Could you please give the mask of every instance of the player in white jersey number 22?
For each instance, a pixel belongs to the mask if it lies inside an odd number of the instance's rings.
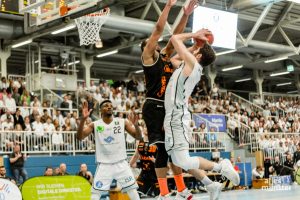
[[[94,135],[96,147],[96,160],[98,165],[95,174],[92,189],[92,200],[100,200],[101,194],[106,191],[109,191],[112,180],[114,179],[122,186],[122,191],[127,193],[131,200],[140,200],[139,196],[137,192],[138,185],[136,183],[135,178],[126,159],[127,159],[125,140],[125,130],[131,135],[139,141],[141,138],[141,131],[137,124],[138,119],[135,114],[131,114],[128,119],[116,118],[113,117],[113,107],[111,101],[105,99],[100,105],[101,119],[93,122],[84,127],[85,120],[89,117],[91,110],[88,110],[87,102],[84,102],[82,110],[82,118],[77,133],[77,137],[80,141],[94,132]]]

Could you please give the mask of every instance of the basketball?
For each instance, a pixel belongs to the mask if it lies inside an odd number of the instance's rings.
[[[214,41],[214,37],[213,34],[208,34],[210,35],[206,35],[207,39],[208,39],[208,43],[211,45],[212,45]],[[196,38],[194,38],[194,40],[197,44],[197,46],[202,47],[204,45],[204,41]]]

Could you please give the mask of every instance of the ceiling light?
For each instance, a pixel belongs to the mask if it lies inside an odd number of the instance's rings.
[[[231,53],[238,51],[235,49],[233,50],[231,50],[223,51],[215,53],[216,57],[217,56],[223,55]]]
[[[95,46],[97,48],[102,48],[103,47],[103,43],[101,39],[98,41],[96,41]]]
[[[70,25],[65,27],[52,32],[51,34],[53,34],[53,35],[61,33],[75,28],[77,26],[74,24]]]
[[[67,64],[70,65],[68,66],[80,63],[79,59],[78,61],[72,62]]]
[[[242,68],[243,66],[244,65],[240,65],[238,66],[230,67],[222,69],[222,71],[229,71]]]
[[[300,0],[287,0],[289,1],[300,4]]]
[[[293,82],[289,82],[285,83],[278,84],[275,86],[280,86],[291,85],[292,83]]]
[[[269,63],[278,61],[288,59],[288,58],[286,55],[285,57],[281,57],[272,59],[269,59],[263,62],[268,63]]]
[[[39,60],[37,60],[33,63],[39,63]]]
[[[298,90],[294,90],[296,91],[291,91],[287,92],[288,94],[297,93],[298,93]]]
[[[139,70],[135,71],[135,73],[142,73],[144,71],[142,70]]]
[[[269,75],[273,77],[276,76],[285,75],[291,73],[289,72],[286,71],[286,72],[273,73]]]
[[[108,52],[97,55],[98,58],[103,57],[114,54],[118,53],[118,50],[115,50]]]
[[[251,80],[251,78],[247,78],[243,79],[237,80],[234,82],[242,82]]]
[[[12,45],[12,48],[15,48],[23,46],[27,44],[28,44],[32,43],[32,39],[27,40],[22,42],[20,42],[16,44]]]

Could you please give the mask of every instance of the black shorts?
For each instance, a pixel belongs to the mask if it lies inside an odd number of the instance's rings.
[[[164,102],[148,99],[146,99],[145,104],[144,102],[142,113],[143,111],[143,118],[145,122],[147,128],[148,134],[149,144],[162,143],[164,143],[165,135],[163,127],[165,114]]]

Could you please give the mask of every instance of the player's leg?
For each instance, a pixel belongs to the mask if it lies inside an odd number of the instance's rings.
[[[120,185],[122,187],[122,191],[123,193],[127,193],[130,199],[133,200],[139,200],[140,198],[137,191],[138,186],[136,182],[133,174],[128,163],[125,160],[121,162],[115,164],[116,168],[115,167],[114,177]]]
[[[171,165],[170,165],[173,172],[175,184],[176,184],[177,192],[175,200],[176,199],[192,199],[192,195],[193,196],[187,188],[184,181],[182,170],[183,169],[175,165],[171,162]]]
[[[145,122],[148,132],[149,143],[151,144],[155,144],[157,147],[157,153],[155,163],[155,170],[157,177],[159,185],[160,191],[160,196],[164,196],[170,193],[169,192],[166,175],[167,175],[168,170],[167,166],[168,162],[168,155],[165,149],[164,143],[164,139],[163,124],[165,113],[164,104],[165,103],[151,100],[146,100],[143,107],[143,118]]]
[[[222,160],[219,164],[205,159],[201,157],[191,157],[189,154],[188,150],[172,150],[171,156],[174,164],[186,170],[195,169],[199,169],[211,171],[219,172],[224,176],[230,180],[234,185],[239,185],[240,179],[238,174],[234,169],[232,165],[228,159],[226,159]]]
[[[91,196],[91,200],[100,200],[101,195],[102,195],[110,190],[110,186],[113,179],[112,177],[112,173],[115,169],[114,170],[113,165],[107,164],[98,164],[95,174],[91,190],[92,195]]]

